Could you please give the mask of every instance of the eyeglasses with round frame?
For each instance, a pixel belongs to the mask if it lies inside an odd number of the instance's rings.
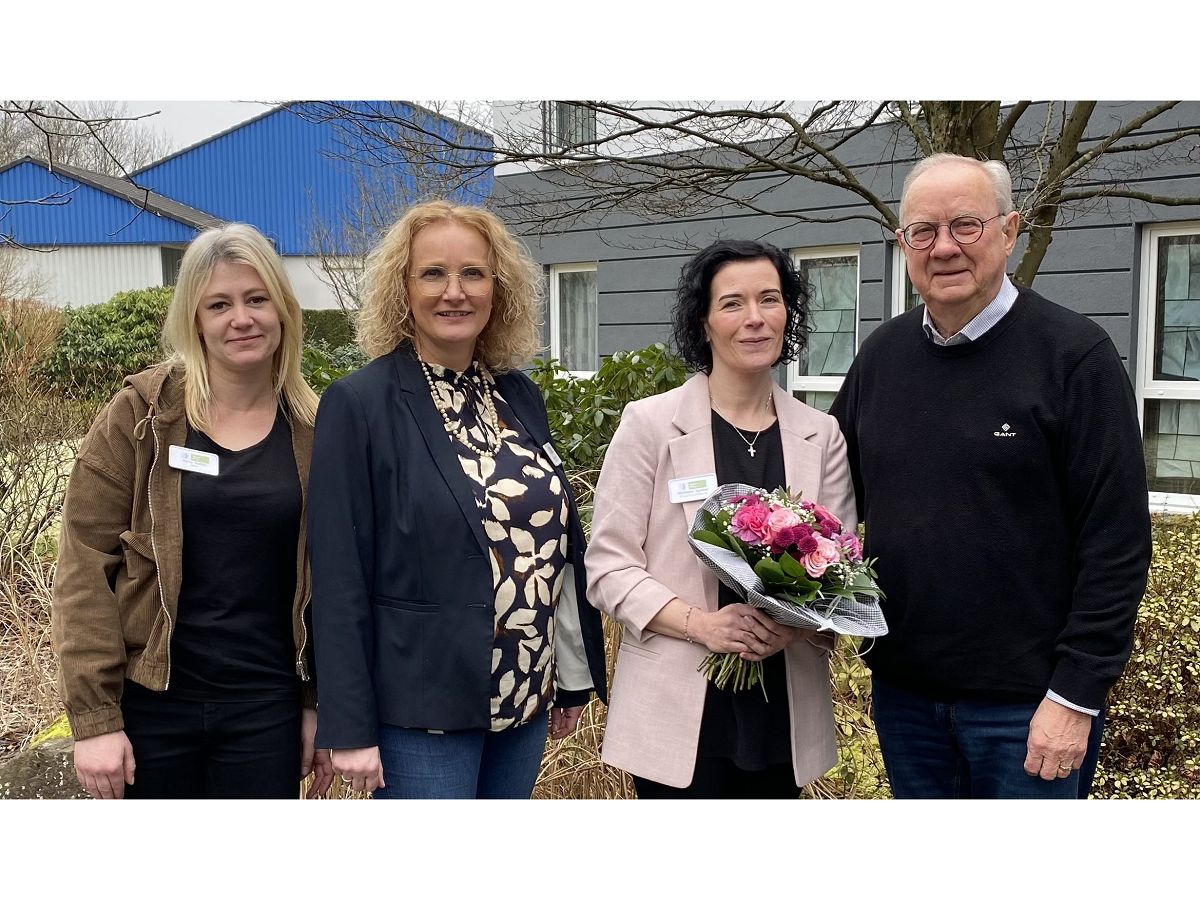
[[[425,297],[437,297],[444,293],[448,286],[451,277],[456,277],[464,294],[475,297],[484,295],[490,291],[496,276],[486,266],[468,266],[457,272],[450,272],[439,266],[427,266],[408,276],[416,283],[417,291]]]
[[[911,223],[902,230],[903,239],[914,250],[926,249],[934,244],[942,227],[947,227],[952,238],[960,245],[969,245],[979,241],[987,224],[996,219],[1004,217],[1007,213],[1000,213],[987,219],[982,219],[975,216],[958,216],[946,223],[918,222]]]

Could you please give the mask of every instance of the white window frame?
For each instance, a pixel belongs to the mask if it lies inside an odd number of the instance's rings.
[[[889,302],[890,310],[890,319],[906,313],[905,303],[907,296],[908,281],[906,260],[900,242],[891,242],[893,258],[891,293]]]
[[[862,280],[861,257],[861,245],[833,245],[821,247],[794,249],[788,252],[794,264],[798,264],[803,260],[850,256],[855,257],[857,274],[855,286],[854,317],[854,350],[856,356],[859,345],[861,284]],[[798,392],[829,392],[836,393],[840,390],[845,376],[806,376],[800,374],[799,359],[787,364],[786,382],[788,392],[794,395]]]
[[[598,273],[598,263],[594,262],[580,263],[557,264],[550,266],[549,283],[549,306],[550,356],[562,362],[562,345],[560,329],[561,314],[559,309],[560,293],[558,275],[579,272],[589,272]],[[596,370],[569,370],[572,377],[589,378],[593,376]],[[599,294],[597,281],[596,318],[597,338],[599,329]],[[599,341],[597,340],[597,367],[599,364]]]
[[[1138,362],[1136,369],[1135,385],[1139,422],[1145,436],[1145,404],[1147,400],[1191,400],[1200,402],[1200,382],[1163,381],[1154,379],[1154,349],[1157,321],[1157,305],[1155,301],[1158,273],[1158,238],[1185,235],[1200,235],[1200,221],[1148,225],[1144,227],[1142,238],[1142,266],[1139,296],[1140,312],[1137,338]],[[1186,513],[1200,510],[1200,495],[1150,491],[1149,498],[1151,509],[1156,511]]]

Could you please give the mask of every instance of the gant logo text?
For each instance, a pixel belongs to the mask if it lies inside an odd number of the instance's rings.
[[[1010,426],[1008,422],[1001,425],[1002,430],[994,432],[994,436],[998,437],[1007,438],[1016,437],[1016,432],[1010,430]]]

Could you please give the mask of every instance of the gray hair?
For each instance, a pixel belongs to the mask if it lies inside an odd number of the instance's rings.
[[[957,163],[967,164],[983,171],[991,184],[999,214],[1005,215],[1013,211],[1012,186],[1011,176],[1005,164],[996,160],[981,161],[970,157],[947,153],[937,153],[920,160],[908,173],[903,183],[900,207],[900,217],[902,224],[906,221],[904,213],[906,201],[911,185],[919,176],[932,169],[944,164]]]

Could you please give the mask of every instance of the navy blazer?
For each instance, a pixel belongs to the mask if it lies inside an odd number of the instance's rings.
[[[309,487],[309,539],[315,656],[320,694],[317,746],[336,749],[378,745],[377,723],[436,730],[487,729],[490,725],[491,666],[495,609],[488,541],[474,495],[409,343],[332,384],[321,399],[316,424]],[[606,701],[603,633],[600,615],[586,600],[585,539],[562,464],[555,464],[570,504],[568,561],[573,563],[579,621],[592,682],[601,699]],[[520,371],[495,376],[498,390],[539,447],[551,440],[544,401],[536,385]],[[556,706],[576,706],[586,702],[589,693],[558,690]]]

